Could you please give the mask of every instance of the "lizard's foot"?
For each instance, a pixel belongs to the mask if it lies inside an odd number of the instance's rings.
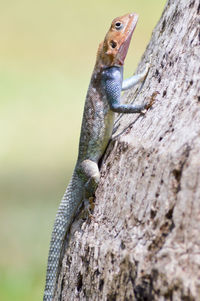
[[[84,213],[83,218],[85,219],[90,218],[88,219],[93,219],[94,221],[94,216],[92,214],[94,210],[95,205],[94,198],[95,197],[88,197],[90,198],[86,199],[83,200],[84,204]]]
[[[158,91],[154,91],[156,92],[152,92],[154,93],[151,95],[149,103],[148,102],[145,106],[145,109],[148,110],[154,103],[157,95],[160,94]]]
[[[92,213],[94,210],[95,205],[94,198],[95,197],[90,197],[89,199],[89,203],[90,207],[89,205],[89,211]]]

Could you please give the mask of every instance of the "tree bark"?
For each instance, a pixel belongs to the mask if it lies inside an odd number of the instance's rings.
[[[61,300],[200,300],[200,85],[200,56],[199,37],[200,5],[199,0],[169,0],[154,32],[137,71],[144,69],[145,64],[151,60],[151,69],[143,86],[139,87],[124,95],[128,102],[135,98],[141,103],[151,97],[155,91],[159,92],[153,107],[144,114],[118,116],[114,135],[103,159],[101,167],[101,180],[96,193],[95,207],[92,216],[84,220],[80,215],[72,225],[59,279],[59,286],[56,299],[59,295]]]

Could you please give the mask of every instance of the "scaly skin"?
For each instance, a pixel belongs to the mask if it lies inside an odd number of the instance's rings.
[[[52,301],[55,293],[59,271],[59,266],[62,260],[61,256],[64,240],[79,206],[85,197],[93,196],[99,181],[100,176],[98,163],[104,152],[112,133],[114,120],[114,112],[129,113],[138,113],[150,107],[151,103],[135,106],[128,104],[120,104],[120,95],[121,91],[129,88],[141,81],[146,77],[149,67],[142,73],[123,81],[123,66],[133,32],[138,20],[137,14],[133,13],[114,19],[108,32],[104,40],[99,46],[95,67],[91,79],[86,99],[81,130],[78,159],[73,174],[72,178],[63,197],[57,213],[50,244],[45,288],[43,301]]]

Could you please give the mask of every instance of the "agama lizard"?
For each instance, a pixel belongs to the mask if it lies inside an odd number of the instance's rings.
[[[80,137],[78,159],[70,182],[63,197],[57,213],[50,244],[45,288],[43,301],[51,301],[53,300],[57,284],[57,279],[59,271],[59,266],[62,258],[61,253],[65,238],[79,206],[86,196],[94,196],[94,194],[100,178],[100,174],[98,164],[106,148],[112,134],[115,112],[122,113],[139,113],[151,106],[151,102],[137,106],[130,104],[121,104],[120,100],[121,90],[126,90],[145,79],[149,69],[149,64],[142,73],[133,76],[123,81],[123,65],[129,46],[133,32],[137,23],[138,17],[137,13],[131,13],[114,19],[108,32],[105,37],[104,41],[99,45],[96,62],[88,90],[86,98]]]

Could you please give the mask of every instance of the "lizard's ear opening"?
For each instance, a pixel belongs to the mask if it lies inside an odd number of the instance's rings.
[[[110,44],[113,49],[117,47],[117,42],[113,40],[112,41],[111,39]]]

